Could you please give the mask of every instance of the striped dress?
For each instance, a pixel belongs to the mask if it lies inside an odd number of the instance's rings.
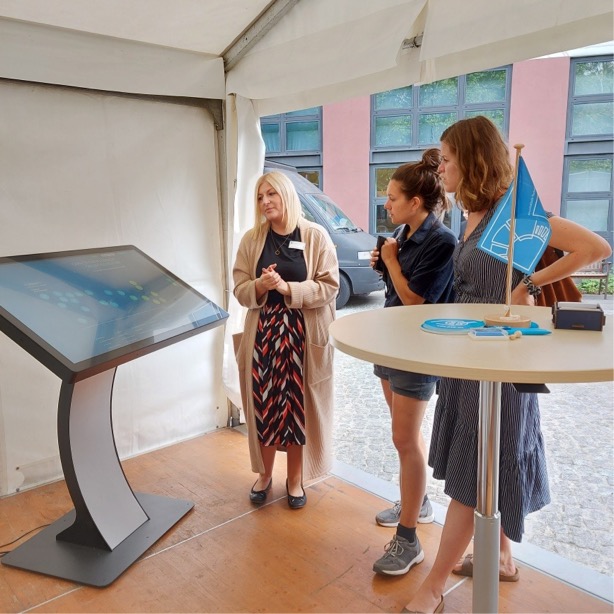
[[[271,446],[306,445],[305,422],[303,368],[305,348],[305,328],[302,310],[288,308],[281,294],[275,290],[268,292],[267,301],[260,312],[253,353],[252,372],[252,388],[258,438],[261,445]],[[306,267],[303,252],[289,247],[293,243],[301,240],[298,228],[290,234],[282,237],[270,230],[257,266],[257,271],[273,263],[277,265],[276,271],[287,281],[304,281],[306,277]]]
[[[501,387],[499,506],[503,531],[513,541],[520,542],[524,531],[524,519],[528,513],[538,510],[550,502],[544,442],[541,431],[537,394],[517,392],[512,384],[503,383]],[[428,461],[433,470],[433,478],[445,480],[445,493],[453,499],[469,507],[476,507],[479,403],[479,382],[442,377],[436,406]],[[454,253],[455,303],[485,303],[506,304],[506,266],[475,247],[494,212],[494,208],[484,216],[466,241],[460,241]],[[523,273],[513,270],[512,288],[521,282]]]

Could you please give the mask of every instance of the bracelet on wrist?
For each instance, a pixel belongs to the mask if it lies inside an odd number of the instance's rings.
[[[526,287],[528,292],[531,296],[536,297],[540,295],[542,291],[541,287],[534,284],[529,275],[527,275],[522,280]]]

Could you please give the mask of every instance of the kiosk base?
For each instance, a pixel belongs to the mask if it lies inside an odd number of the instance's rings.
[[[193,508],[194,502],[135,492],[136,497],[149,517],[147,521],[125,539],[111,551],[88,547],[58,540],[56,536],[71,525],[75,519],[74,509],[1,559],[3,564],[84,584],[99,587],[108,586],[174,525]]]

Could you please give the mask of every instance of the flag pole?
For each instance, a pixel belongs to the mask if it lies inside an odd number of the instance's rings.
[[[512,277],[513,269],[514,241],[515,236],[516,216],[517,195],[519,166],[521,154],[524,144],[518,144],[513,147],[516,149],[516,155],[513,182],[513,192],[512,196],[509,235],[507,254],[506,285],[506,311],[505,315],[490,314],[484,317],[485,324],[491,326],[507,326],[511,325],[518,328],[525,328],[530,326],[531,322],[530,318],[518,315],[512,315],[511,310]]]
[[[514,246],[516,220],[517,188],[518,181],[519,163],[522,149],[524,148],[524,144],[516,144],[514,147],[516,151],[513,185],[509,234],[507,257],[506,295],[506,301],[507,309],[506,316],[511,316],[511,306],[512,278],[513,268]]]

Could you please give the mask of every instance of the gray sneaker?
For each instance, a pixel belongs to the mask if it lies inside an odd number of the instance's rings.
[[[375,518],[378,525],[386,527],[394,527],[398,526],[401,512],[401,502],[397,501],[392,508],[389,508],[377,514]],[[434,519],[434,513],[428,497],[422,504],[418,519],[418,523],[431,523]]]
[[[373,564],[373,571],[380,574],[389,575],[402,575],[408,572],[412,566],[421,562],[424,560],[424,554],[417,536],[412,544],[406,539],[395,534],[390,543],[385,546],[385,554]]]

